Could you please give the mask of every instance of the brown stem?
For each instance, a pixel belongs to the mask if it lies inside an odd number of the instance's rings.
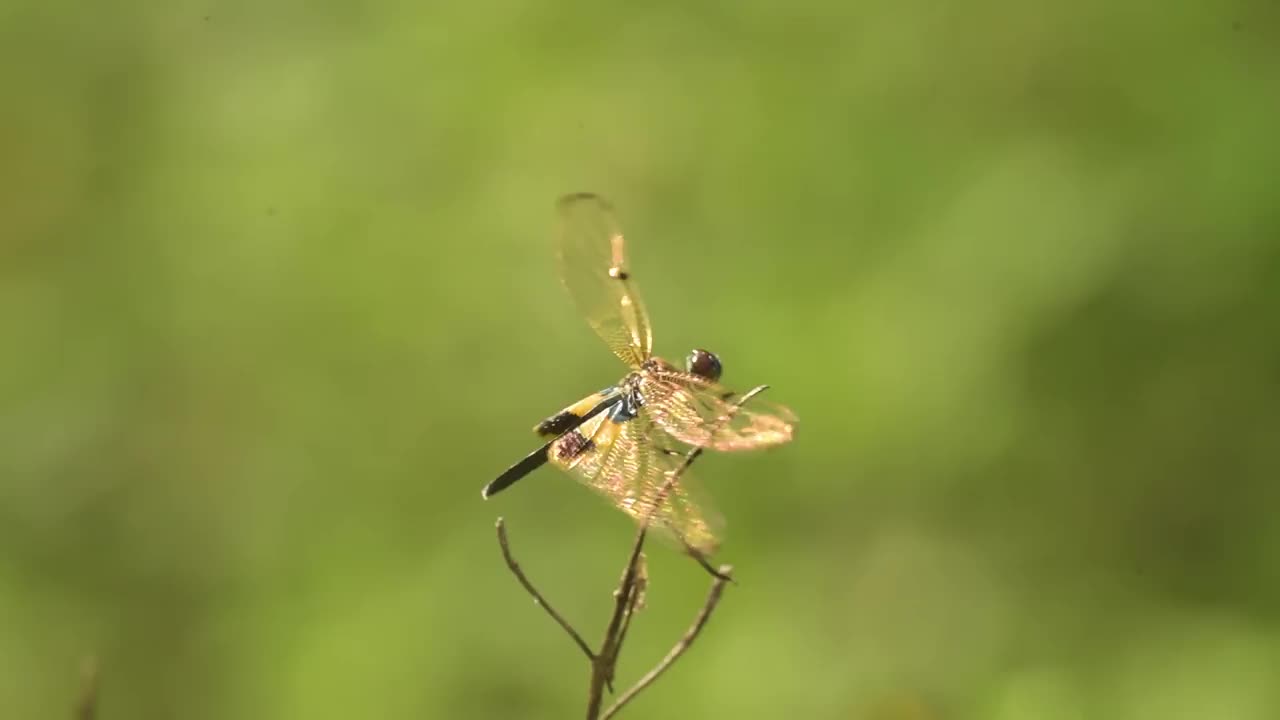
[[[615,603],[599,652],[593,660],[591,680],[589,686],[587,720],[596,720],[599,716],[604,689],[611,685],[616,668],[617,656],[624,629],[629,623],[629,614],[635,607],[637,573],[648,528],[642,526],[638,531],[618,588],[614,591]]]
[[[96,715],[98,692],[98,669],[96,659],[91,656],[86,658],[82,666],[80,690],[76,708],[76,720],[94,720]]]
[[[717,606],[725,586],[731,577],[732,567],[728,565],[720,565],[704,605],[686,632],[661,661],[625,692],[600,716],[601,720],[606,720],[614,715],[637,695],[651,684],[691,647]]]
[[[622,648],[636,611],[643,607],[643,599],[648,586],[647,570],[644,563],[644,556],[641,555],[637,573],[630,594],[627,607],[624,614],[623,621],[618,631],[617,638],[612,654],[615,659],[620,656]]]
[[[499,517],[496,523],[496,529],[501,550],[507,565],[520,583],[532,597],[535,603],[540,606],[558,623],[580,648],[591,662],[596,662],[596,656],[582,637],[545,599],[525,575],[511,553],[503,518]]]

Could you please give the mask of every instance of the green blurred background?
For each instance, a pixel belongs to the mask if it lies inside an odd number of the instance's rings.
[[[697,647],[623,716],[716,718],[1257,719],[1280,717],[1280,334],[1280,11],[1274,3],[887,3],[196,2],[92,4],[19,0],[0,12],[0,718],[70,717],[84,657],[98,658],[102,718],[560,718],[581,716],[588,672],[576,648],[530,602],[500,562],[493,518],[506,515],[518,558],[565,614],[597,638],[632,532],[627,519],[551,469],[484,503],[479,487],[534,446],[532,423],[621,373],[556,283],[550,250],[553,200],[564,191],[597,190],[619,205],[663,355],[679,357],[696,344],[721,353],[730,385],[762,384],[803,418],[797,442],[776,452],[704,458],[695,469],[730,522],[721,558],[740,574]],[[650,596],[619,669],[625,684],[663,654],[701,603],[708,579],[679,553],[654,547]]]

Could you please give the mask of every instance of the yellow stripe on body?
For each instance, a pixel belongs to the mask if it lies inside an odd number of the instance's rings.
[[[564,422],[574,417],[579,418],[584,416],[606,398],[609,394],[600,392],[596,392],[572,404],[534,426],[533,431],[540,436],[548,437],[560,434],[556,429],[558,422]]]

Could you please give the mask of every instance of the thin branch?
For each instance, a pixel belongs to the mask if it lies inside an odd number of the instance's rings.
[[[496,523],[496,527],[499,543],[506,563],[519,582],[532,597],[535,603],[543,608],[565,631],[575,642],[591,662],[595,663],[596,656],[582,637],[545,599],[529,580],[523,572],[511,553],[503,518],[499,517]]]
[[[630,608],[634,608],[634,599],[636,588],[637,572],[642,556],[642,551],[646,535],[646,527],[642,526],[638,531],[618,588],[614,591],[615,605],[598,654],[593,658],[591,679],[589,685],[587,719],[594,720],[599,716],[604,690],[608,687],[610,691],[616,668],[617,656],[623,629],[630,622],[624,623]]]
[[[646,528],[641,528],[638,532],[626,567],[621,578],[619,588],[614,592],[615,606],[609,622],[599,655],[603,658],[616,657],[616,649],[620,631],[628,612],[628,607],[633,607],[637,581],[639,574],[638,570],[643,556],[642,551],[646,536]]]
[[[702,608],[687,631],[659,663],[619,697],[601,716],[601,720],[607,720],[619,711],[638,694],[650,685],[690,648],[708,621],[718,603],[732,572],[732,566],[723,565],[718,568],[717,578],[713,583],[706,600]]]
[[[706,556],[701,552],[696,549],[690,547],[686,547],[686,553],[705,570],[709,574],[716,580],[736,584],[738,582],[732,577],[723,573],[723,571],[712,566]]]
[[[643,609],[648,585],[648,576],[643,553],[640,558],[628,603],[613,651],[616,666],[616,659],[621,653],[622,648],[636,611]]]
[[[96,660],[92,655],[84,660],[81,672],[81,678],[80,689],[76,707],[76,720],[93,720],[96,716],[98,693],[98,668]]]

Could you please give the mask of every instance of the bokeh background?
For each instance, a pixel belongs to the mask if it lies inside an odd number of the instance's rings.
[[[730,523],[721,558],[739,573],[698,646],[623,716],[735,718],[1246,720],[1280,717],[1280,140],[1280,11],[1275,3],[863,3],[209,2],[91,4],[18,0],[0,8],[0,717],[69,718],[86,657],[101,668],[100,718],[560,718],[581,716],[588,672],[576,648],[530,602],[501,563],[492,523],[504,514],[522,564],[568,617],[598,638],[632,531],[627,519],[551,469],[484,503],[479,487],[534,446],[533,422],[619,376],[622,367],[591,334],[554,278],[550,248],[553,199],[571,190],[601,191],[618,204],[664,356],[698,345],[721,353],[732,385],[765,383],[803,419],[797,442],[773,453],[705,457],[694,469]],[[652,588],[620,668],[624,684],[662,656],[701,604],[708,578],[676,551],[652,548]]]

